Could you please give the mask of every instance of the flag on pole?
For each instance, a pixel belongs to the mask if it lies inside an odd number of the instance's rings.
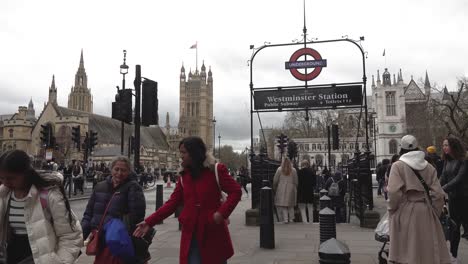
[[[197,47],[197,43],[193,44],[190,48],[191,49],[196,49]]]
[[[385,50],[384,48],[383,55],[381,56],[385,56]],[[195,46],[196,46],[196,45],[195,44]]]

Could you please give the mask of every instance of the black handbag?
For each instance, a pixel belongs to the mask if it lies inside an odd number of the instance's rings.
[[[132,236],[132,240],[135,251],[135,255],[138,261],[142,263],[144,263],[151,259],[151,256],[149,252],[149,247],[152,243],[152,241],[156,233],[156,229],[152,228],[146,233],[146,235],[142,237],[138,237]]]

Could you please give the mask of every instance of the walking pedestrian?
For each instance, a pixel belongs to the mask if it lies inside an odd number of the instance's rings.
[[[239,174],[237,175],[241,178],[240,179],[241,184],[247,195],[247,197],[249,197],[249,193],[247,188],[247,184],[251,182],[247,168],[246,169],[243,165],[239,170]]]
[[[347,189],[346,186],[346,181],[343,177],[341,172],[336,172],[333,176],[329,178],[326,184],[326,189],[328,192],[328,196],[331,198],[332,206],[336,214],[336,223],[342,223],[346,222],[346,212],[345,197]]]
[[[241,187],[229,174],[225,165],[216,162],[211,153],[207,153],[207,149],[202,139],[198,137],[187,137],[180,142],[179,149],[182,161],[182,170],[173,193],[167,202],[158,210],[139,224],[134,233],[137,237],[143,236],[152,226],[173,214],[180,205],[184,205],[178,220],[182,226],[179,260],[181,264],[224,264],[234,253],[228,227],[228,218],[239,202],[242,195]],[[227,193],[227,198],[223,203],[220,199],[222,192]]]
[[[441,157],[437,154],[437,150],[435,146],[428,146],[426,150],[427,154],[427,158],[431,160],[429,162],[436,168],[438,177],[440,178],[444,167],[444,162]]]
[[[468,220],[467,214],[468,208],[468,162],[466,159],[466,151],[459,139],[453,136],[449,136],[443,140],[443,152],[444,168],[441,177],[440,182],[444,191],[449,195],[449,213],[452,220],[456,223],[456,227],[450,242],[451,246],[451,252],[453,257],[457,258],[460,239],[460,228],[463,222]]]
[[[143,190],[136,180],[136,174],[133,173],[133,169],[130,161],[127,157],[119,156],[114,159],[111,164],[111,175],[104,181],[98,183],[94,189],[88,203],[82,219],[83,235],[88,240],[92,239],[90,236],[93,230],[98,228],[102,220],[102,227],[109,221],[114,218],[118,218],[124,222],[127,228],[127,231],[130,237],[136,228],[136,225],[144,219],[146,204]],[[104,244],[100,247],[94,263],[98,264],[103,263],[145,263],[149,258],[149,254],[142,256],[136,256],[136,259],[128,260],[123,260],[113,256],[108,246]],[[104,237],[100,237],[95,239],[102,239],[99,241],[104,241]],[[108,208],[105,215],[106,208]]]
[[[383,159],[381,165],[377,170],[376,173],[377,173],[376,177],[378,182],[378,195],[382,195],[383,194],[385,198],[386,201],[387,199],[387,194],[384,189],[385,183],[385,176],[389,166],[390,166],[390,160],[388,159]]]
[[[77,195],[77,191],[80,191],[82,195],[83,194],[84,194],[83,186],[84,182],[84,171],[79,161],[76,161],[76,162],[73,167],[72,175],[74,188],[74,195]]]
[[[273,182],[273,188],[275,192],[275,206],[277,207],[279,216],[283,223],[288,223],[293,221],[294,215],[294,208],[297,203],[297,196],[298,178],[296,170],[293,168],[292,163],[289,158],[284,158],[282,164],[277,170],[274,177]]]
[[[310,166],[310,162],[307,160],[303,160],[301,163],[301,168],[298,173],[297,202],[302,215],[303,222],[312,222],[312,216],[314,200],[314,193],[316,182],[316,177],[315,172]]]
[[[398,154],[394,154],[391,159],[390,162],[389,166],[388,166],[386,171],[385,174],[385,182],[383,192],[384,190],[385,200],[388,200],[388,182],[391,168],[394,163],[398,160],[400,156]]]
[[[18,149],[4,153],[0,158],[0,178],[4,185],[0,187],[0,241],[0,263],[47,264],[72,263],[78,258],[83,242],[81,227],[78,220],[71,209],[60,179],[55,176],[43,176],[33,169],[28,154]]]
[[[389,199],[388,204],[390,244],[388,260],[392,263],[432,264],[450,264],[451,260],[439,218],[443,208],[445,194],[437,177],[437,173],[434,167],[429,165],[425,159],[425,153],[419,150],[416,138],[411,135],[406,135],[401,140],[400,158],[392,166],[389,177],[388,190]]]
[[[327,167],[328,166],[325,166],[320,175],[319,180],[319,188],[322,189],[326,189],[326,183],[331,176],[330,172]]]

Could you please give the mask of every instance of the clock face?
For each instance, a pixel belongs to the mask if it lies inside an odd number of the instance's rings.
[[[389,128],[390,132],[395,132],[396,130],[396,126],[394,125],[390,125]]]

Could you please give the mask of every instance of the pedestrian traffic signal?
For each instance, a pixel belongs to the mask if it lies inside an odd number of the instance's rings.
[[[126,123],[131,123],[133,118],[132,101],[132,90],[130,89],[120,89],[115,97],[115,102],[112,103],[112,118],[115,119],[122,121]]]
[[[283,134],[281,134],[275,138],[277,138],[277,146],[279,149],[281,154],[283,154],[284,153],[287,146],[288,138],[287,136],[282,133]]]
[[[334,150],[338,150],[339,148],[339,128],[337,124],[332,124],[331,129],[332,127],[332,149]]]
[[[159,118],[158,115],[158,83],[148,79],[144,79],[142,86],[142,117],[141,115],[142,125],[146,126],[153,125],[158,125]]]
[[[92,130],[90,131],[89,148],[90,152],[92,152],[95,147],[98,143],[98,133]]]
[[[75,146],[77,147],[78,151],[80,151],[81,136],[80,127],[79,125],[75,127],[72,127],[72,141],[73,141]]]

